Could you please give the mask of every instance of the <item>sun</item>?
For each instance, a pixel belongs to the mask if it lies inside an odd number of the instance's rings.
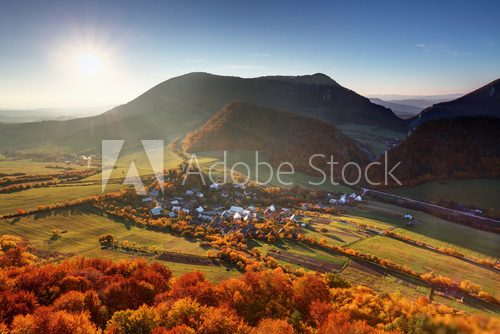
[[[77,55],[77,65],[78,71],[82,74],[86,76],[93,76],[97,75],[101,73],[103,69],[103,60],[98,54],[90,52],[85,52]]]

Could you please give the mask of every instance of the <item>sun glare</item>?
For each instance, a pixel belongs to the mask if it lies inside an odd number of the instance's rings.
[[[102,60],[97,54],[89,53],[83,53],[78,56],[77,65],[78,63],[78,68],[81,73],[85,75],[92,76],[99,74],[102,70],[103,65]]]

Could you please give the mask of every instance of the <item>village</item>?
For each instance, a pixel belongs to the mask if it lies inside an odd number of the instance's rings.
[[[259,200],[259,192],[258,187],[241,184],[227,184],[223,186],[213,182],[204,192],[198,188],[190,188],[166,197],[157,187],[147,191],[149,193],[141,198],[142,205],[148,209],[153,217],[163,217],[176,218],[190,216],[189,223],[195,226],[211,227],[219,230],[222,236],[231,233],[241,233],[245,236],[255,236],[258,232],[256,224],[271,220],[275,221],[282,225],[291,222],[303,228],[308,226],[302,219],[304,217],[298,212],[314,208],[318,210],[338,209],[343,206],[350,205],[363,201],[362,196],[355,193],[349,194],[342,194],[337,197],[328,192],[323,198],[318,198],[313,201],[298,203],[290,203],[286,206],[280,206],[270,203],[263,205],[256,205]],[[277,229],[277,235],[283,232],[284,228]],[[276,233],[272,231],[267,234]],[[297,233],[293,233],[294,238]]]

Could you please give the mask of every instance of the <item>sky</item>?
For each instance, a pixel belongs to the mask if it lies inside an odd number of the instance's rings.
[[[342,85],[364,95],[396,94],[407,95],[436,95],[468,92],[500,77],[500,1],[494,1],[257,1],[126,1],[58,1],[0,0],[0,108],[22,109],[91,107],[126,103],[161,82],[175,76],[195,71],[245,77],[325,73]]]

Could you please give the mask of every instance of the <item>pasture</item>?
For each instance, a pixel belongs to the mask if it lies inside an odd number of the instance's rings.
[[[422,212],[399,207],[394,205],[372,201],[370,201],[362,206],[348,210],[350,219],[353,219],[382,227],[387,226],[383,229],[393,229],[393,232],[400,234],[436,247],[452,248],[468,256],[487,259],[495,259],[500,253],[500,237],[496,234],[476,229],[463,225],[450,222]],[[416,222],[413,226],[405,226],[406,220],[402,217],[406,213],[412,214]]]
[[[73,164],[69,164],[61,162],[43,162],[27,160],[0,159],[0,173],[5,174],[23,173],[27,175],[38,175],[57,174],[62,173],[64,168],[80,169],[84,169],[85,167]]]
[[[484,290],[489,292],[498,298],[500,294],[498,287],[500,286],[500,275],[496,272],[483,268],[474,265],[453,257],[410,245],[400,241],[383,236],[376,236],[352,243],[349,247],[358,250],[364,253],[374,255],[380,258],[388,259],[395,263],[407,266],[420,273],[424,273],[433,272],[437,275],[443,275],[449,277],[457,282],[465,279],[481,285]]]
[[[0,220],[0,234],[10,234],[19,236],[29,240],[33,247],[40,250],[61,253],[65,253],[69,255],[103,258],[115,261],[128,258],[138,258],[161,263],[169,267],[176,276],[193,271],[202,271],[208,279],[215,282],[241,274],[233,268],[227,268],[223,266],[209,266],[179,263],[158,260],[154,257],[144,257],[122,251],[103,249],[98,241],[99,236],[108,233],[113,234],[117,240],[121,241],[125,240],[136,243],[142,246],[154,246],[166,251],[205,256],[208,249],[202,248],[198,242],[169,234],[147,230],[117,222],[104,216],[94,213],[90,210],[79,208],[60,210],[60,213],[41,217],[36,215],[19,218]],[[51,239],[53,229],[60,229],[68,232],[62,233],[60,238],[56,240]]]
[[[494,209],[500,212],[500,179],[467,179],[465,180],[455,180],[430,182],[419,185],[408,187],[400,187],[384,190],[389,193],[417,200],[436,203],[443,199],[454,201],[460,203],[478,206],[485,209],[490,208]]]
[[[24,191],[6,194],[0,194],[0,215],[15,213],[17,209],[21,208],[27,211],[32,209],[36,209],[38,205],[46,205],[73,200],[89,196],[101,194],[102,190],[101,184],[95,184],[86,186],[76,185],[63,186],[57,187],[35,188],[29,189]],[[125,185],[117,184],[109,184],[106,188],[105,192],[110,192],[118,190],[126,186]]]

